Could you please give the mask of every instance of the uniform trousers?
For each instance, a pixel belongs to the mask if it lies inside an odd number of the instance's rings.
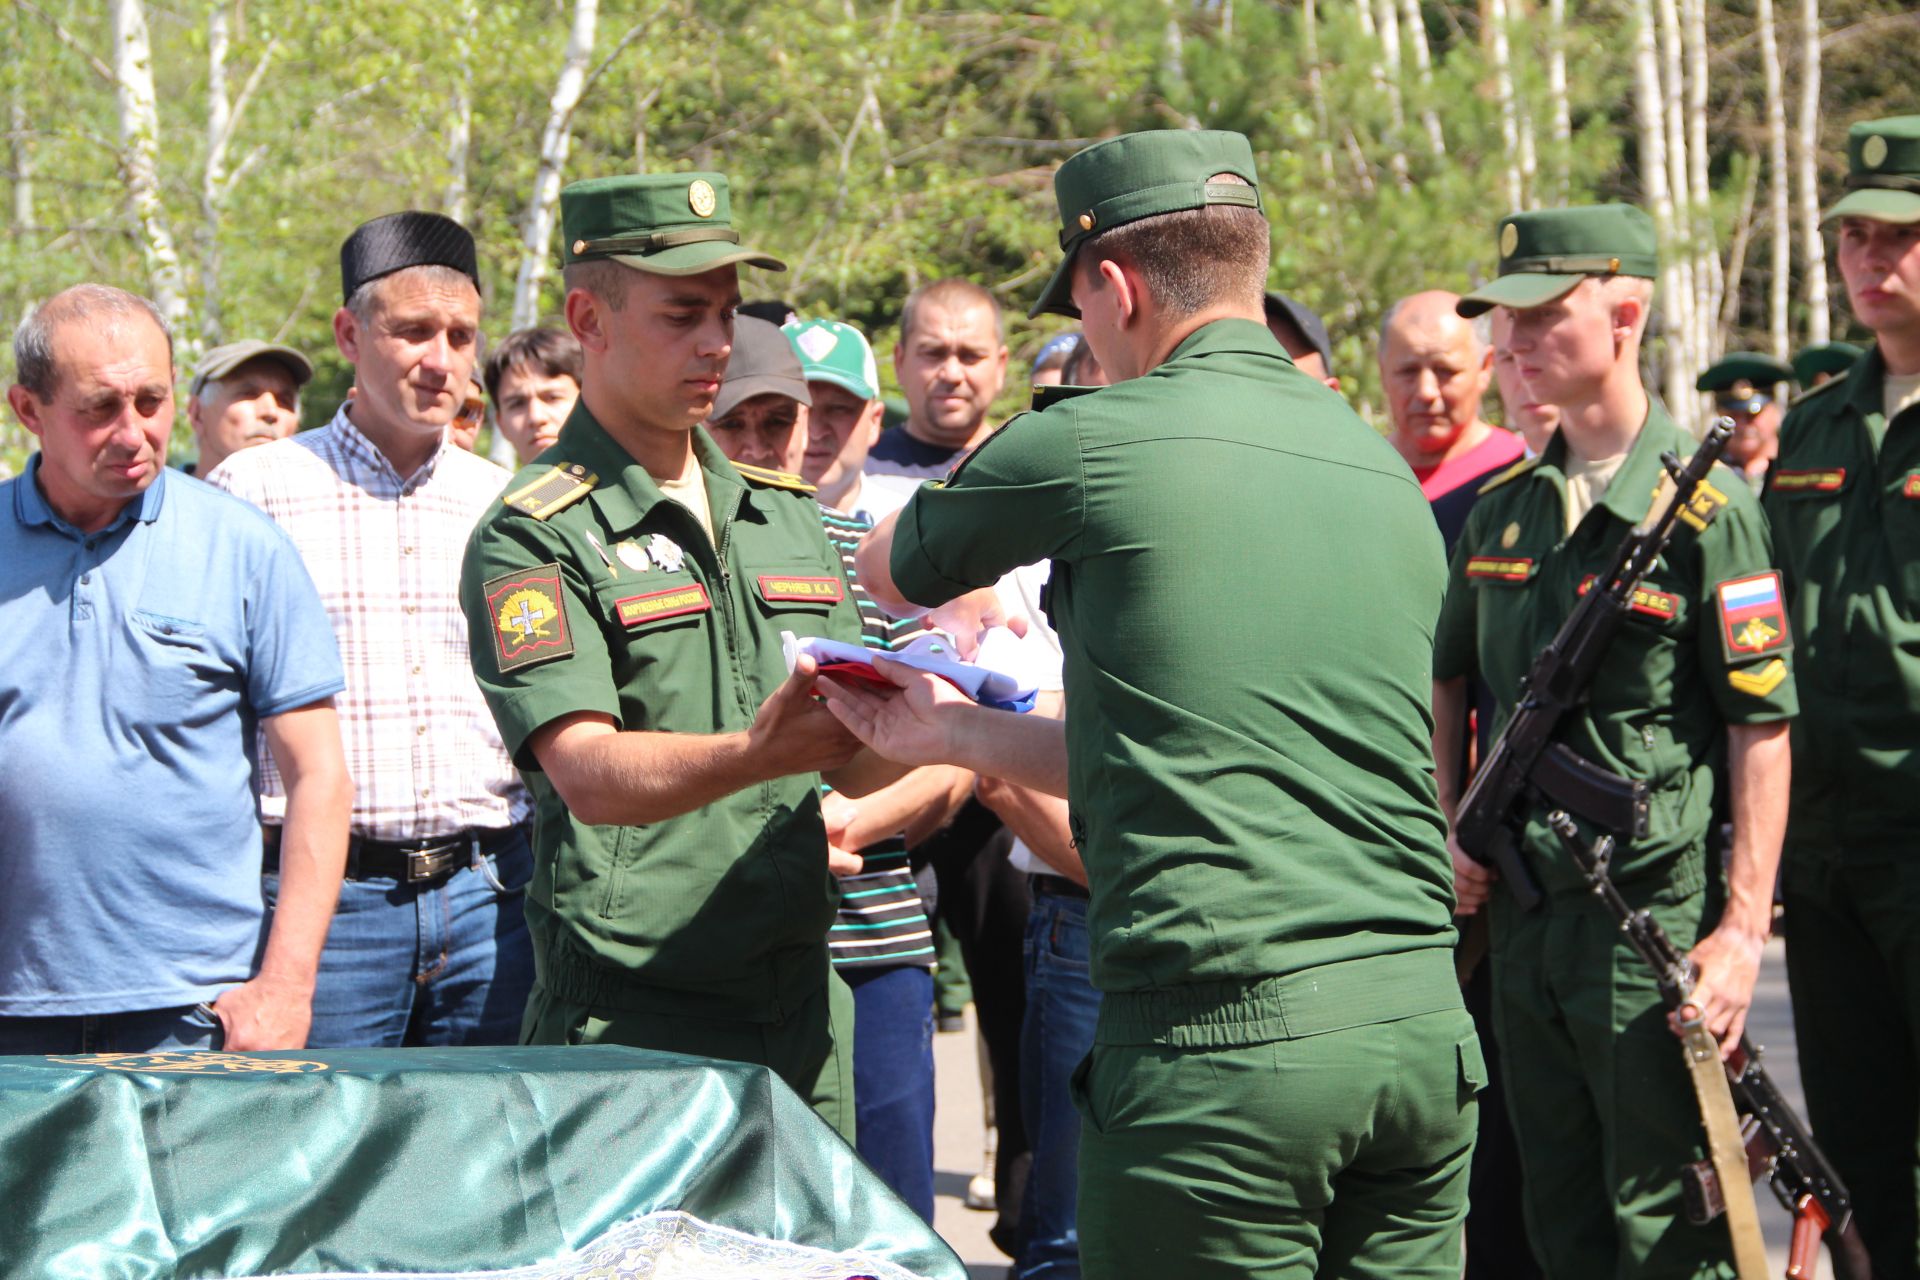
[[[1503,892],[1491,904],[1495,1021],[1509,1105],[1525,1175],[1527,1225],[1540,1262],[1549,1280],[1696,1280],[1733,1275],[1730,1237],[1724,1220],[1698,1227],[1685,1219],[1679,1171],[1684,1164],[1705,1158],[1703,1126],[1679,1040],[1672,1034],[1653,971],[1622,939],[1613,918],[1588,893],[1551,894],[1536,913],[1521,912]],[[1718,916],[1718,893],[1696,891],[1679,898],[1627,885],[1621,891],[1635,907],[1646,906],[1677,948],[1687,951]]]
[[[1920,1069],[1920,864],[1909,859],[1844,860],[1837,851],[1795,846],[1787,854],[1783,877],[1788,975],[1808,1122],[1851,1193],[1859,1228],[1871,1254],[1875,1280],[1920,1277]]]
[[[1311,969],[1286,977],[1104,995],[1094,1049],[1075,1076],[1075,1096],[1082,1115],[1079,1220],[1081,1271],[1090,1280],[1241,1280],[1457,1280],[1484,1060],[1470,1019],[1462,1007],[1448,949],[1436,948]]]

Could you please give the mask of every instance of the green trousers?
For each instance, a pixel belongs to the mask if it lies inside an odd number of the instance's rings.
[[[1340,965],[1261,982],[1106,995],[1094,1049],[1075,1077],[1074,1094],[1083,1119],[1078,1220],[1083,1275],[1090,1280],[1240,1280],[1246,1278],[1456,1280],[1484,1061],[1453,976],[1449,950],[1381,958],[1391,963],[1343,983]]]
[[[1679,1041],[1670,1031],[1652,970],[1623,942],[1612,917],[1588,896],[1552,895],[1535,914],[1520,912],[1506,894],[1497,894],[1491,910],[1495,1024],[1524,1175],[1524,1199],[1530,1237],[1548,1280],[1696,1280],[1733,1275],[1730,1237],[1723,1221],[1696,1227],[1684,1217],[1679,1169],[1705,1156],[1703,1127]],[[1697,892],[1678,902],[1652,903],[1653,915],[1678,948],[1688,950],[1717,916],[1717,895]]]
[[[824,985],[781,1022],[760,1022],[640,1012],[559,999],[537,980],[530,997],[520,1039],[526,1044],[619,1044],[686,1055],[757,1064],[771,1069],[851,1145],[855,1137],[852,1052],[854,1014],[851,991],[837,974],[829,971]]]
[[[1920,893],[1920,862],[1883,860],[1864,864],[1844,863],[1835,852],[1796,846],[1788,851],[1783,877],[1788,974],[1808,1122],[1851,1193],[1860,1230],[1871,1254],[1876,1280],[1920,1277],[1920,1159]]]

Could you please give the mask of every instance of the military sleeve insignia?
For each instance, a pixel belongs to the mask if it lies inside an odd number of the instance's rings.
[[[497,667],[503,673],[525,666],[572,656],[576,647],[567,625],[560,568],[555,562],[495,577],[484,584],[495,644]]]
[[[1703,478],[1691,496],[1678,513],[1679,519],[1697,533],[1703,532],[1729,500],[1726,494]]]
[[[1777,657],[1755,668],[1729,670],[1727,674],[1730,686],[1736,691],[1758,698],[1766,697],[1783,682],[1787,674],[1787,663],[1782,659]]]
[[[559,464],[551,467],[529,483],[507,494],[503,501],[506,506],[544,521],[552,515],[572,504],[591,491],[597,482],[597,476],[578,464]]]
[[[1777,570],[1763,573],[1719,583],[1715,590],[1725,657],[1730,662],[1737,662],[1768,653],[1789,650],[1791,638],[1785,611],[1781,577]]]

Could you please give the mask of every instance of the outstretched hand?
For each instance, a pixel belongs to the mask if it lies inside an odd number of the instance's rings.
[[[749,746],[763,763],[767,778],[830,770],[845,764],[858,752],[859,744],[815,696],[818,665],[811,657],[801,655],[788,679],[763,702],[748,733]]]
[[[1026,618],[1007,609],[994,587],[988,586],[967,593],[929,612],[925,620],[944,631],[952,638],[955,650],[963,661],[974,661],[986,634],[995,627],[1006,627],[1017,636],[1025,637],[1029,628]]]
[[[891,689],[824,676],[818,680],[818,688],[826,697],[826,707],[845,729],[880,756],[900,764],[915,766],[954,762],[968,715],[979,709],[947,680],[883,657],[874,658],[874,668],[891,683]]]

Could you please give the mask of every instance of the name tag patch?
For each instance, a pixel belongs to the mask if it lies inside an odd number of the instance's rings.
[[[1523,582],[1530,578],[1534,570],[1534,559],[1525,557],[1474,556],[1466,563],[1466,574],[1468,578],[1512,583]]]
[[[704,585],[691,583],[654,592],[618,599],[614,603],[618,619],[622,625],[630,628],[667,618],[711,611],[711,602]]]
[[[837,577],[798,577],[771,575],[760,575],[757,580],[762,598],[770,602],[815,601],[835,604],[844,598],[845,590],[843,581]]]
[[[1771,484],[1776,491],[1783,493],[1835,493],[1844,487],[1847,474],[1845,467],[1822,469],[1794,470],[1777,470],[1772,473]],[[1908,484],[1911,489],[1911,477]],[[1916,496],[1910,492],[1907,496]]]
[[[1679,596],[1644,584],[1635,590],[1629,605],[1631,611],[1663,620],[1670,620],[1678,615]],[[1585,596],[1594,581],[1594,575],[1587,575],[1577,589],[1579,595]]]
[[[557,563],[550,563],[496,577],[483,584],[496,645],[496,660],[499,671],[503,673],[528,665],[571,656],[576,648],[568,630],[561,581],[561,572]]]
[[[1776,570],[1721,583],[1715,589],[1723,642],[1728,660],[1733,661],[1790,648],[1791,642],[1786,615],[1780,575]]]

